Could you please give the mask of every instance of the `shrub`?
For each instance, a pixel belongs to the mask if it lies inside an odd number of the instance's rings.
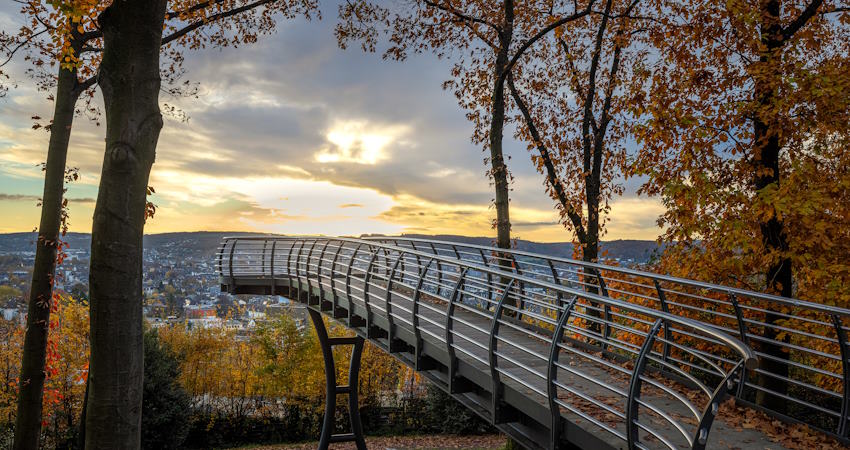
[[[477,434],[493,432],[493,428],[478,416],[440,389],[429,384],[427,388],[425,400],[425,424],[433,432],[448,434]]]
[[[144,337],[144,376],[142,426],[142,449],[173,449],[180,448],[188,433],[190,414],[190,398],[179,383],[180,368],[178,359],[168,345],[160,340],[156,330],[149,330]]]

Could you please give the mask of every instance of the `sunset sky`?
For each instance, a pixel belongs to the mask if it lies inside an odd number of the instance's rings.
[[[380,55],[338,49],[332,32],[337,6],[325,4],[322,21],[293,21],[280,23],[276,34],[262,38],[256,45],[224,50],[208,49],[187,54],[188,79],[201,83],[199,98],[173,99],[163,94],[161,102],[177,105],[191,117],[186,124],[166,117],[152,174],[157,215],[146,227],[146,232],[217,230],[309,234],[414,233],[489,236],[494,211],[489,207],[493,194],[486,177],[482,149],[470,144],[471,127],[451,93],[439,87],[449,75],[449,63],[426,53],[400,63],[381,60]],[[39,224],[37,202],[42,190],[42,173],[36,165],[45,160],[48,133],[32,129],[32,115],[50,118],[52,109],[47,92],[38,92],[24,72],[26,63],[19,59],[10,68],[16,86],[0,103],[0,232],[31,231]],[[533,169],[525,144],[507,138],[508,165],[515,178],[510,196],[514,236],[539,241],[567,241],[571,237],[558,222],[553,202],[544,194],[543,177]],[[90,227],[103,151],[104,128],[81,116],[74,124],[68,165],[79,167],[82,179],[69,187],[71,231],[88,232]],[[614,200],[607,239],[654,239],[660,231],[654,222],[662,209],[657,199],[637,198],[630,182],[625,196]],[[21,25],[16,3],[0,5],[0,28],[11,30]]]

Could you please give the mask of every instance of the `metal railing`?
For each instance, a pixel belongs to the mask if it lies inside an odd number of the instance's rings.
[[[495,423],[505,422],[500,411],[505,408],[504,389],[520,389],[550,412],[549,428],[552,448],[562,439],[562,417],[602,431],[634,448],[704,448],[721,399],[740,381],[744,370],[755,370],[756,356],[746,343],[715,326],[653,308],[613,298],[604,290],[598,294],[573,283],[565,283],[556,273],[554,280],[546,280],[526,271],[509,272],[490,263],[482,248],[481,259],[472,261],[462,255],[470,248],[457,246],[453,255],[442,255],[436,242],[430,252],[415,247],[411,241],[392,243],[347,238],[226,237],[217,255],[216,267],[223,285],[234,287],[241,283],[268,286],[273,294],[278,285],[298,286],[298,299],[306,290],[308,304],[314,295],[335,314],[345,300],[349,327],[365,327],[369,336],[378,316],[388,323],[385,349],[391,349],[403,329],[414,335],[411,352],[419,358],[425,341],[444,349],[448,362],[445,369],[449,393],[462,376],[458,375],[459,361],[478,368],[487,380],[472,380],[491,393],[490,415]]]
[[[576,288],[594,290],[605,296],[694,319],[720,328],[753,347],[760,361],[759,368],[745,371],[744,382],[739,384],[735,394],[739,400],[754,406],[765,405],[767,410],[784,418],[803,422],[843,438],[850,436],[850,351],[848,344],[846,322],[850,314],[848,309],[798,300],[621,267],[548,256],[516,250],[502,250],[491,247],[461,243],[402,237],[377,237],[367,239],[427,253],[448,256],[510,271],[527,277]],[[784,410],[771,409],[777,402],[783,404]]]

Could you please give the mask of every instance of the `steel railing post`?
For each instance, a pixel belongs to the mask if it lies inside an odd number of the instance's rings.
[[[394,345],[395,337],[395,327],[392,309],[392,288],[394,278],[397,270],[403,258],[403,253],[398,251],[398,256],[392,266],[387,283],[386,292],[385,303],[388,325],[388,352],[393,353],[397,350]]]
[[[650,352],[655,339],[655,336],[660,328],[662,323],[662,319],[657,319],[649,331],[637,357],[630,382],[626,407],[626,427],[627,445],[630,450],[635,450],[639,441],[639,436],[637,423],[638,411],[638,402],[642,385],[641,376],[644,370],[647,360],[647,356]]]
[[[733,292],[728,295],[729,300],[733,307],[736,318],[740,339],[745,345],[749,345],[749,339],[746,331],[747,329],[746,323],[744,320],[743,313],[736,295]],[[744,390],[747,382],[747,368],[743,367],[741,371],[741,378],[737,386],[736,397],[743,399]]]
[[[239,239],[234,239],[230,251],[229,258],[228,262],[229,270],[230,285],[232,286],[235,284],[234,277],[233,265],[234,255],[235,249]]]
[[[492,305],[493,299],[493,293],[492,274],[489,272],[486,273],[487,281],[487,297],[488,301],[486,307],[486,308],[489,311],[496,307]],[[484,266],[490,267],[487,258],[484,253],[483,249],[478,249],[481,256]]]
[[[669,322],[665,319],[663,322],[664,334],[664,341],[662,347],[662,359],[665,363],[669,360],[670,354],[670,343],[672,339],[672,335]],[[661,309],[665,313],[669,313],[668,305],[666,300],[666,296],[657,279],[653,279],[654,284],[656,289]]]
[[[364,286],[363,293],[366,312],[366,328],[367,338],[372,338],[372,321],[373,319],[369,296],[369,289],[372,276],[372,269],[380,249],[376,249],[371,252],[369,262],[368,262],[364,276]]]
[[[550,434],[550,448],[554,450],[558,450],[561,442],[561,421],[560,408],[557,403],[557,365],[559,358],[559,343],[563,340],[564,330],[574,307],[579,297],[574,295],[563,311],[559,313],[559,318],[558,323],[553,333],[548,361],[547,380],[547,398],[551,415]]]
[[[516,318],[518,322],[522,320],[522,313],[525,308],[525,286],[522,281],[518,281],[517,284],[519,291],[517,307],[518,310]],[[511,265],[515,273],[521,276],[524,275],[520,268],[517,260],[512,253],[505,253],[510,256]]]
[[[707,443],[709,430],[719,410],[719,405],[723,400],[732,390],[734,382],[733,378],[739,370],[743,371],[745,366],[743,360],[734,366],[726,375],[719,385],[717,386],[706,405],[697,427],[696,434],[692,439],[692,450],[704,450]]]
[[[441,291],[442,287],[442,267],[440,261],[436,260],[437,273],[436,292],[436,296],[440,296]],[[438,256],[438,253],[433,243],[429,243],[432,253],[436,256]]]
[[[557,272],[551,260],[547,259],[548,264],[554,283],[560,286],[561,284],[560,279],[557,274]],[[556,304],[557,308],[556,309],[557,313],[556,314],[556,319],[560,319],[561,310],[560,308],[563,301],[563,296],[560,291],[556,293]]]
[[[491,378],[491,416],[494,425],[502,422],[501,405],[502,388],[497,363],[496,354],[498,346],[498,334],[500,321],[503,311],[504,304],[510,293],[510,291],[514,285],[515,280],[511,279],[507,285],[496,306],[494,312],[489,336],[488,349],[488,360]]]
[[[276,248],[277,240],[273,240],[272,243],[270,265],[270,276],[271,280],[270,283],[271,295],[276,296],[276,285],[275,264]]]
[[[839,348],[839,354],[841,358],[842,374],[843,385],[842,386],[842,402],[840,412],[840,416],[837,428],[837,434],[842,437],[848,437],[848,414],[850,414],[850,352],[847,347],[847,334],[843,327],[843,323],[841,317],[837,315],[832,315],[832,321],[836,332]]]
[[[227,244],[231,241],[228,239],[224,239],[222,244],[218,251],[218,262],[217,267],[218,275],[222,278],[224,278],[224,273],[223,260],[224,254],[227,249]]]
[[[325,300],[324,289],[322,281],[322,273],[325,253],[329,244],[329,240],[323,240],[323,245],[318,258],[317,265],[317,281],[319,293],[319,306],[320,310],[324,310],[322,306]]]
[[[458,362],[453,342],[453,336],[452,332],[454,311],[455,307],[455,302],[458,296],[462,296],[462,289],[465,277],[467,272],[467,268],[459,268],[460,274],[448,298],[446,313],[445,339],[449,362],[448,367],[448,385],[450,394],[456,393],[455,379]]]
[[[603,306],[603,316],[605,322],[603,328],[603,348],[607,349],[607,341],[609,340],[611,329],[610,325],[612,321],[610,309],[610,305],[606,302]],[[599,270],[593,270],[596,274],[601,295],[610,298],[606,283]]]
[[[294,288],[294,281],[292,260],[295,248],[296,242],[300,245],[300,241],[295,241],[291,241],[287,254],[286,259],[286,272],[289,279],[289,296],[291,300],[292,289]]]
[[[268,239],[263,241],[263,246],[261,254],[261,270],[260,272],[262,276],[265,276],[265,261],[266,251],[268,243]]]
[[[306,305],[312,305],[311,299],[313,295],[312,284],[310,277],[310,263],[312,256],[314,250],[316,245],[317,240],[312,240],[311,246],[309,251],[306,257],[305,266],[305,271],[304,275],[306,279],[307,287]]]
[[[351,275],[352,269],[355,263],[356,257],[362,245],[363,244],[358,244],[351,256],[349,262],[347,266],[345,283],[346,295],[348,303],[348,316],[347,318],[350,325],[351,325],[353,316],[353,309],[354,303],[353,298],[351,294]]]
[[[419,306],[421,293],[421,289],[423,285],[426,274],[434,258],[432,258],[419,270],[421,270],[413,296],[412,318],[415,341],[415,368],[417,371],[422,369],[422,359],[423,339],[421,333],[421,328],[419,322]]]
[[[335,285],[336,274],[337,270],[336,267],[338,258],[341,251],[343,247],[343,242],[339,240],[339,243],[335,252],[331,265],[331,280],[330,280],[332,296],[332,317],[337,318],[338,316],[338,296],[337,289]]]

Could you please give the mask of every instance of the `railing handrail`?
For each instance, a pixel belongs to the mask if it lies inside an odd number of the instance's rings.
[[[447,256],[435,254],[366,239],[339,237],[313,236],[248,236],[244,237],[234,236],[223,238],[228,240],[322,240],[346,242],[368,245],[427,258],[460,267],[464,265],[475,270],[497,276],[515,279],[520,282],[571,295],[577,295],[590,301],[604,304],[651,317],[682,325],[701,332],[721,341],[737,352],[742,358],[745,366],[750,369],[755,369],[758,364],[756,355],[750,347],[737,338],[712,325],[695,320],[635,304],[549,282],[517,273],[504,271],[493,267]],[[563,305],[552,305],[561,310]]]
[[[812,310],[831,315],[835,314],[845,317],[850,317],[850,309],[829,305],[820,304],[809,301],[785,297],[739,288],[662,274],[619,266],[615,266],[535,253],[514,249],[503,249],[496,247],[452,241],[444,241],[420,238],[384,236],[368,236],[361,239],[372,241],[405,241],[457,246],[502,253],[509,253],[515,255],[541,259],[600,270],[622,273],[628,275],[644,277],[677,284],[729,294],[735,294],[757,299],[782,303],[789,306]],[[301,237],[292,237],[296,240]]]

